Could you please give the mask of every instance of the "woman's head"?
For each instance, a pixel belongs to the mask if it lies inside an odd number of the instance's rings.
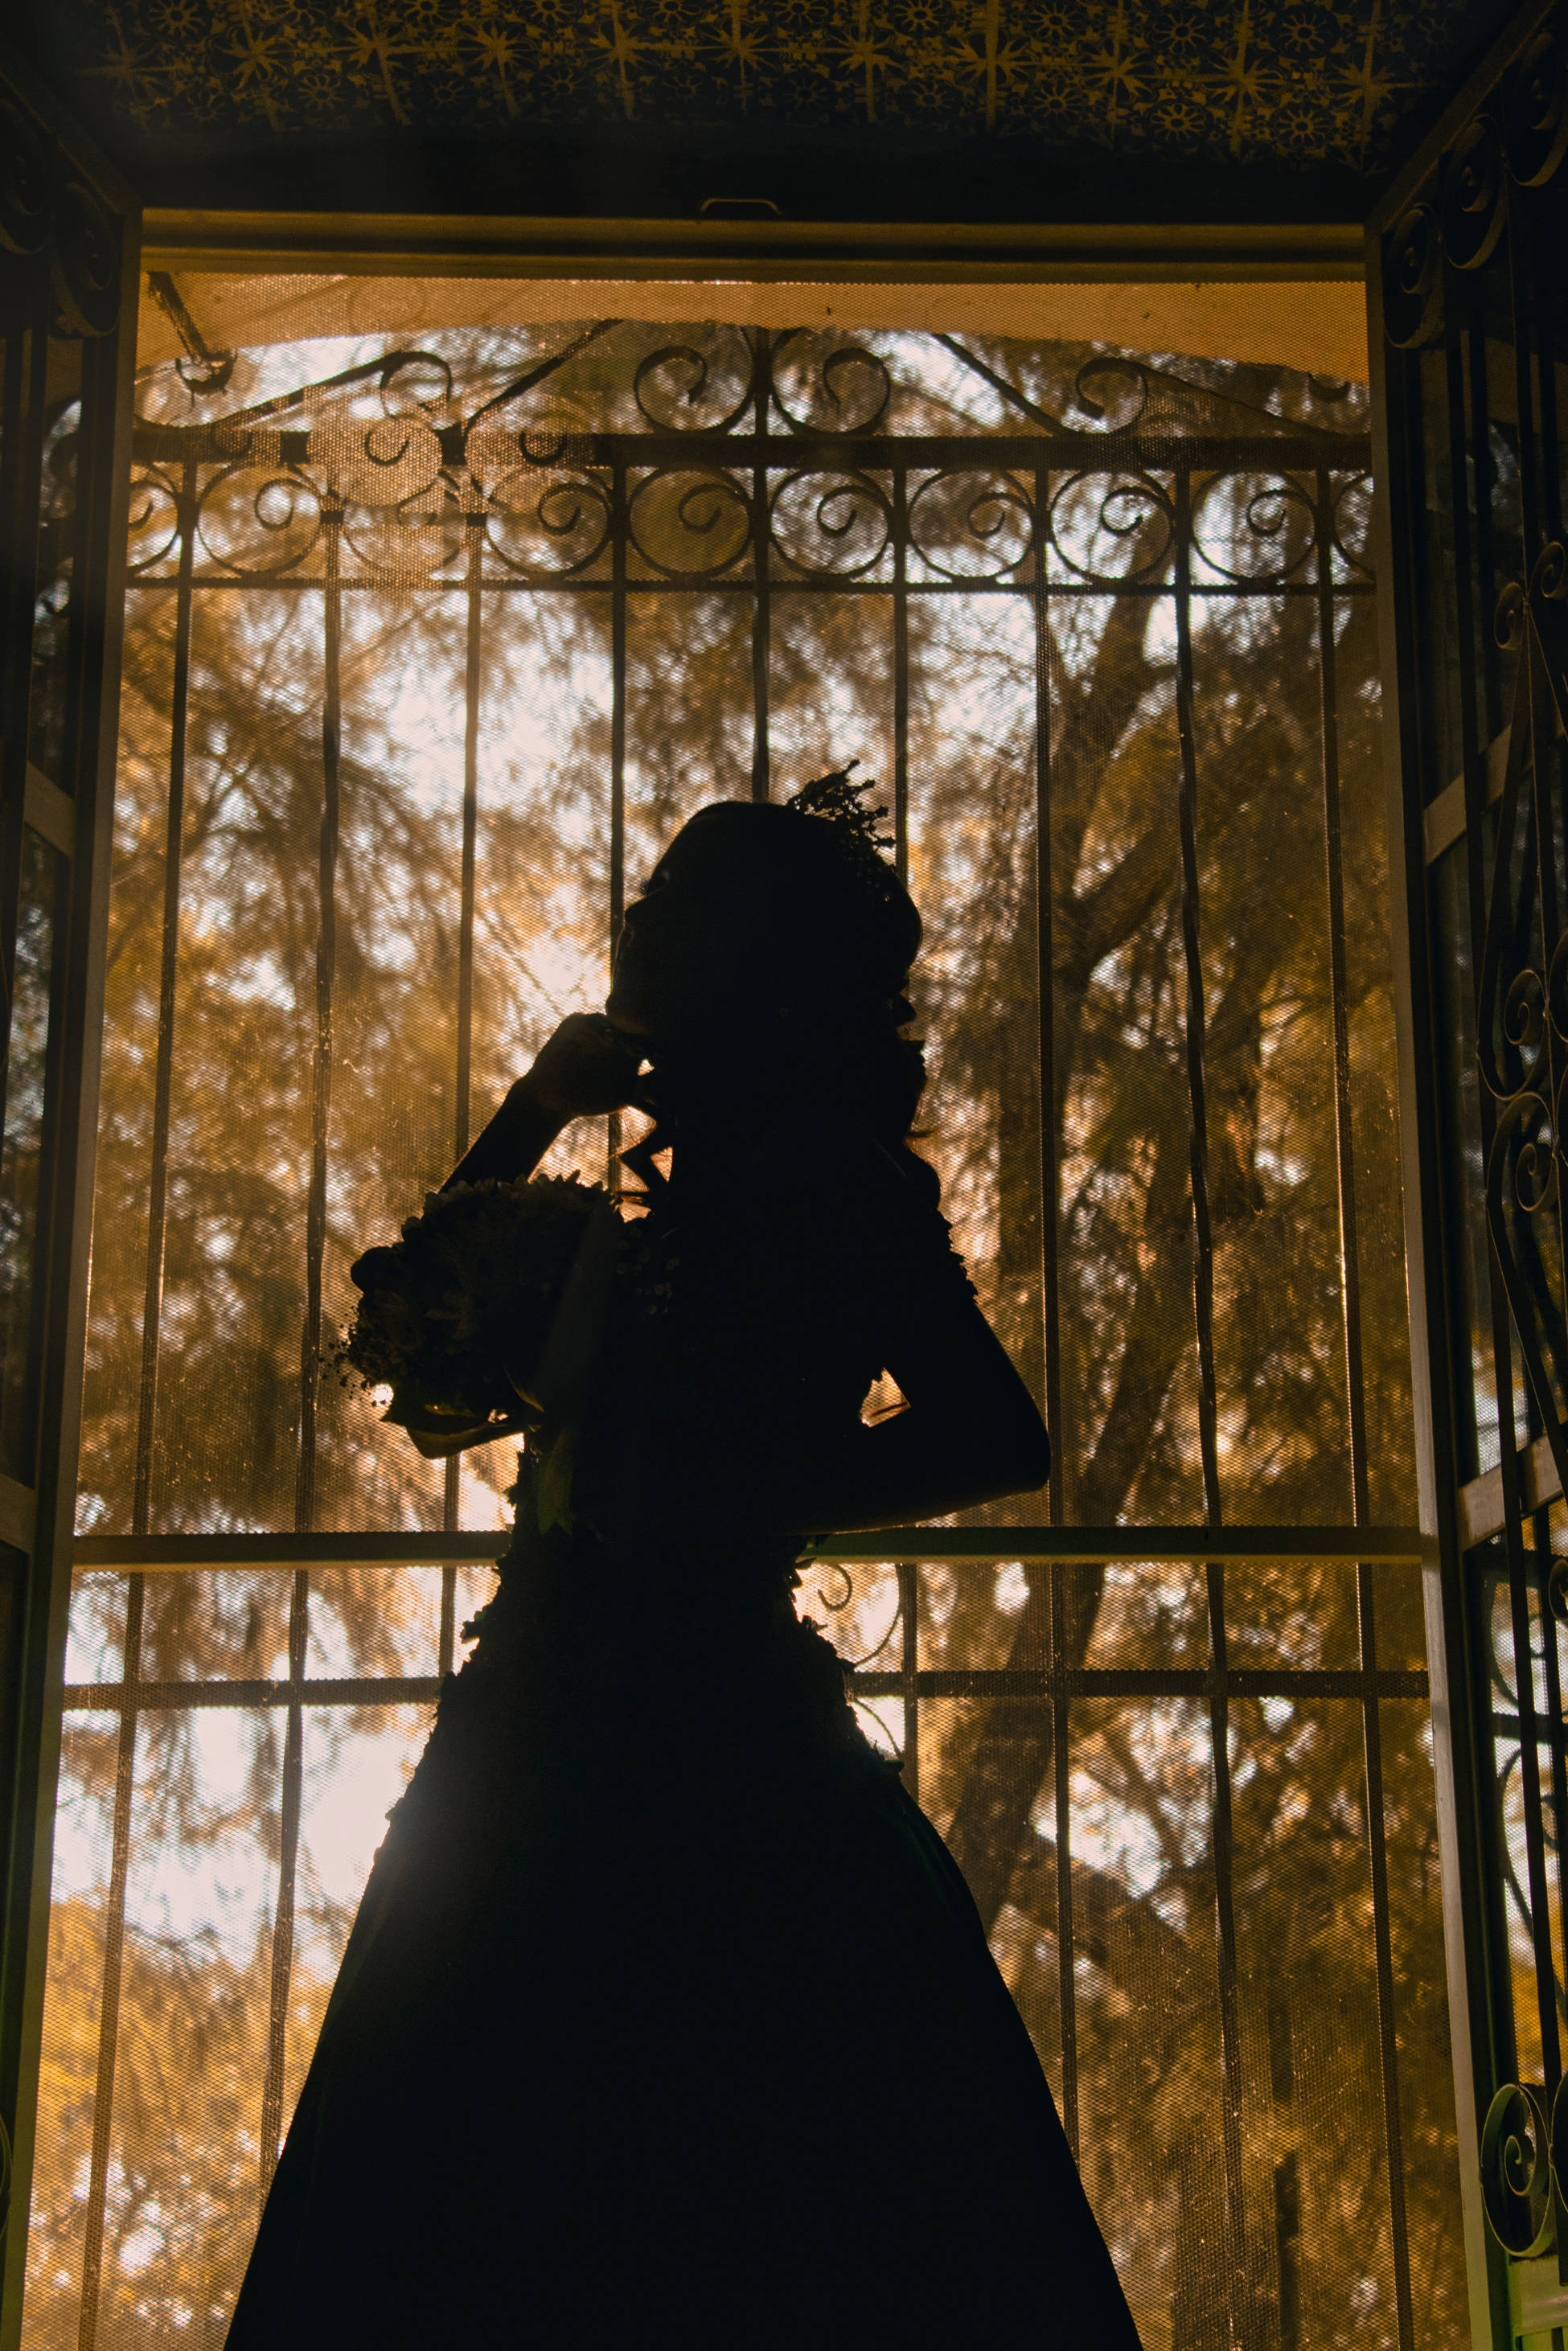
[[[783,1013],[829,1014],[852,998],[885,1004],[901,994],[922,935],[918,914],[895,874],[852,832],[787,805],[719,801],[699,811],[669,843],[644,892],[627,911],[607,1008],[618,1026],[653,1043],[677,1047],[737,1023],[771,1022]]]
[[[607,1008],[611,1019],[659,1058],[703,1065],[745,1054],[759,1077],[850,1109],[883,1139],[902,1140],[912,1122],[923,1078],[919,1049],[897,1035],[911,1015],[903,993],[921,936],[920,918],[904,885],[868,841],[869,821],[811,813],[822,799],[852,811],[854,789],[838,777],[807,789],[795,805],[720,802],[704,809],[684,827],[663,854],[644,893],[627,911]]]

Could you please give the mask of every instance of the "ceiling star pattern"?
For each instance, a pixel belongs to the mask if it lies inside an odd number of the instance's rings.
[[[1458,0],[62,0],[55,37],[79,86],[137,136],[232,130],[288,135],[501,131],[530,122],[696,125],[751,119],[788,131],[879,124],[944,134],[1042,137],[1054,147],[1094,142],[1113,150],[1239,162],[1263,160],[1374,171],[1388,160],[1399,124],[1455,85],[1496,12]]]

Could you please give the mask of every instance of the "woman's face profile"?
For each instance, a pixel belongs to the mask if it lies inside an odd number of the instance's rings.
[[[685,826],[663,854],[644,891],[626,910],[605,1011],[618,1029],[654,1043],[673,1043],[733,1017],[756,997],[771,956],[761,902],[768,864],[765,845],[747,838],[747,829],[704,814]]]

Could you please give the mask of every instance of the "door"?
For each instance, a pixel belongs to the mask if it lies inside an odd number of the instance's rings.
[[[1401,1034],[1405,1176],[1424,1525],[1438,1544],[1427,1579],[1427,1622],[1472,2327],[1476,2342],[1548,2341],[1568,2318],[1568,2105],[1560,2095],[1567,2024],[1562,1837],[1568,1807],[1562,1689],[1568,1676],[1568,1322],[1564,1310],[1563,1092],[1568,1083],[1568,806],[1563,736],[1568,715],[1568,607],[1563,602],[1568,256],[1568,54],[1562,30],[1537,6],[1523,12],[1393,189],[1368,231],[1376,475],[1385,487],[1380,558]]]
[[[75,1489],[91,1202],[127,500],[140,215],[134,203],[23,67],[0,55],[0,2194],[8,2211],[25,2217],[45,1968],[54,1798]],[[25,2225],[6,2229],[3,2343],[18,2339]]]

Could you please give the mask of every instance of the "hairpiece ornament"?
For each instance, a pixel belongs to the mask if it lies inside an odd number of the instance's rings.
[[[807,783],[783,804],[790,810],[817,820],[830,827],[846,869],[877,898],[890,899],[897,886],[894,873],[882,853],[895,848],[894,836],[878,834],[877,824],[890,814],[885,804],[871,808],[864,806],[865,796],[875,789],[875,778],[853,782],[851,771],[860,762],[852,759],[846,767]]]

